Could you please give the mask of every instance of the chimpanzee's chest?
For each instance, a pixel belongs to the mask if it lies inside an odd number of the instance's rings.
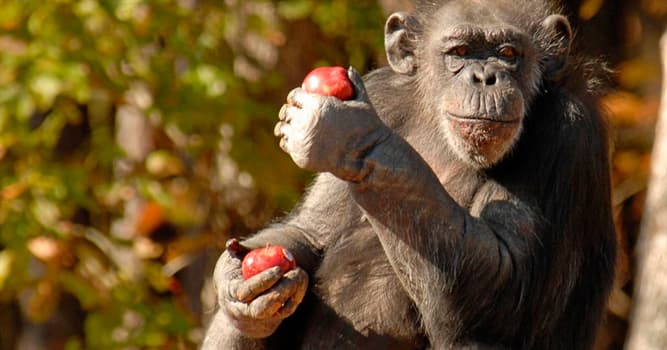
[[[300,307],[290,325],[291,333],[300,328],[303,336],[301,349],[424,349],[427,343],[419,327],[418,316],[410,299],[404,291],[385,254],[379,241],[370,227],[365,227],[343,237],[326,250],[320,267],[314,278],[314,287]]]

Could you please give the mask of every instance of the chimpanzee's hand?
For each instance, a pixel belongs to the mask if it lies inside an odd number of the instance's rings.
[[[216,287],[218,302],[222,311],[227,315],[230,321],[244,336],[252,338],[265,338],[271,335],[285,318],[291,315],[302,301],[308,286],[308,276],[304,270],[297,267],[285,273],[277,266],[264,271],[246,280],[243,278],[241,270],[242,256],[238,249],[231,249],[228,242],[228,247],[218,260],[214,274],[214,280]],[[238,247],[239,243],[235,242],[230,245]]]
[[[370,169],[363,164],[363,156],[373,147],[387,138],[391,131],[379,118],[368,98],[363,81],[355,69],[349,68],[348,76],[354,87],[356,97],[352,100],[343,101],[337,98],[309,93],[300,88],[292,89],[287,98],[287,103],[283,105],[279,113],[279,120],[273,133],[280,138],[280,147],[287,152],[298,166],[307,170],[319,172],[330,172],[342,179],[355,182],[361,181],[367,174]]]

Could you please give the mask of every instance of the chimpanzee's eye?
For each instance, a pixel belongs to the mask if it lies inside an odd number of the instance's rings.
[[[503,58],[504,59],[511,60],[519,56],[517,49],[511,46],[503,46],[498,52],[499,57]]]
[[[469,55],[470,51],[469,47],[465,45],[459,45],[449,50],[448,53],[452,55],[463,57]]]

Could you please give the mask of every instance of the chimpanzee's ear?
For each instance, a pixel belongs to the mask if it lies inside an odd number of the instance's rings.
[[[552,42],[547,49],[548,51],[542,61],[542,65],[544,70],[544,74],[552,77],[560,73],[567,66],[573,34],[569,21],[563,15],[549,15],[542,23],[543,28],[548,32]]]
[[[412,74],[416,71],[415,46],[415,32],[419,26],[417,19],[404,12],[398,12],[390,15],[385,24],[385,48],[387,57],[389,64],[394,71],[401,74]]]

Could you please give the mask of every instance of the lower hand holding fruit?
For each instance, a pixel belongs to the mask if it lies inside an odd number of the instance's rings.
[[[265,270],[245,279],[241,269],[242,264],[240,246],[236,240],[230,240],[225,251],[218,260],[214,274],[218,300],[221,309],[227,316],[232,324],[244,335],[251,338],[265,338],[272,334],[284,319],[292,314],[303,299],[308,285],[308,276],[301,268],[295,267],[286,272],[277,266]]]

